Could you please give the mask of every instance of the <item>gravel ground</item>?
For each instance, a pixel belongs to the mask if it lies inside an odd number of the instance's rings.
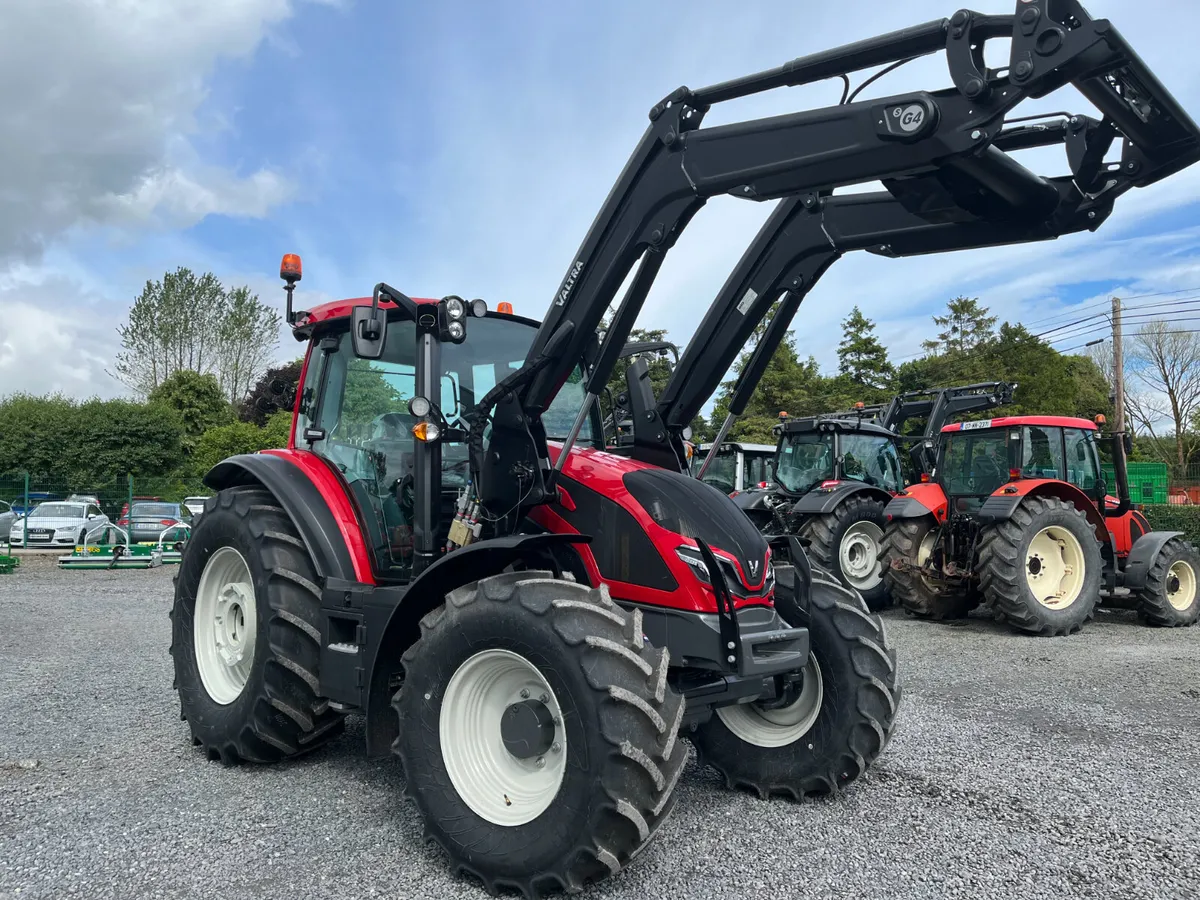
[[[1188,898],[1199,897],[1200,811],[1200,629],[1166,632],[1143,628],[1127,613],[1103,613],[1083,634],[1064,639],[1025,638],[981,618],[959,626],[920,623],[889,612],[886,624],[900,651],[905,693],[896,738],[869,774],[835,800],[766,802],[722,789],[712,771],[686,770],[676,811],[649,849],[626,872],[584,895],[597,898],[695,897]],[[366,762],[357,719],[339,741],[296,764],[226,769],[193,751],[172,690],[167,616],[173,571],[61,572],[47,560],[31,560],[14,576],[0,578],[0,897],[393,898],[481,898],[482,888],[450,877],[440,853],[422,843],[416,813],[399,798],[403,780],[396,764]]]

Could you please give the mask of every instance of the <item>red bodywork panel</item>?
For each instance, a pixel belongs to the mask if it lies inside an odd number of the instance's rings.
[[[969,431],[978,429],[1012,427],[1026,425],[1078,429],[1097,431],[1096,423],[1086,419],[1073,417],[1056,416],[1032,415],[1030,416],[1007,416],[967,423]],[[953,423],[943,427],[940,433],[946,433],[962,431],[964,423]],[[984,422],[988,423],[985,427]]]
[[[678,558],[675,549],[682,545],[696,547],[696,541],[660,527],[626,489],[622,477],[629,472],[657,467],[596,449],[574,447],[564,466],[562,475],[616,503],[634,518],[652,542],[670,573],[680,587],[674,591],[667,591],[610,579],[603,579],[590,549],[585,543],[576,546],[594,586],[605,580],[614,598],[660,607],[699,612],[717,612],[716,599],[710,587],[699,580],[688,565]],[[553,533],[579,533],[555,511],[555,505],[537,507],[529,514],[532,520]],[[753,582],[732,554],[712,546],[713,553],[731,562],[745,588],[756,590],[763,588],[770,566],[770,550],[766,555],[761,577]],[[735,599],[736,607],[762,605],[762,598]],[[556,461],[561,451],[561,443],[549,443],[551,459]],[[571,485],[567,483],[562,486],[569,499]],[[765,600],[772,603],[771,594]]]
[[[993,492],[992,497],[1024,497],[1032,494],[1054,497],[1073,504],[1087,514],[1088,520],[1096,532],[1097,540],[1103,543],[1107,541],[1107,525],[1094,500],[1087,495],[1083,490],[1068,482],[1055,479],[1029,478],[1020,478],[1012,481]]]
[[[340,479],[322,457],[310,451],[291,448],[284,450],[265,450],[260,452],[284,458],[301,469],[317,488],[335,518],[353,563],[356,580],[366,584],[375,584],[368,548],[363,538],[363,528]]]
[[[929,510],[938,522],[944,522],[947,516],[948,502],[944,492],[939,484],[931,482],[923,482],[909,486],[895,496],[910,498]]]
[[[1130,510],[1120,517],[1106,518],[1105,522],[1112,537],[1116,555],[1122,558],[1128,556],[1134,543],[1138,538],[1152,530],[1150,525],[1144,514],[1137,510]],[[1109,506],[1118,505],[1114,503]]]
[[[372,297],[337,300],[318,305],[307,311],[297,319],[294,328],[306,328],[310,326],[335,320],[348,318],[355,307],[366,306],[371,306],[373,302]],[[439,300],[428,298],[412,298],[417,304],[436,304]],[[381,301],[380,305],[381,309],[396,309],[395,305],[388,301]]]

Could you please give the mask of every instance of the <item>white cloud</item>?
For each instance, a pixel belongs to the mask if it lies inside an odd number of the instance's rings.
[[[202,125],[196,118],[206,95],[205,82],[218,62],[250,55],[271,26],[290,15],[293,3],[281,0],[5,0],[0,31],[0,119],[6,139],[0,147],[0,257],[36,257],[46,245],[71,228],[88,223],[143,224],[157,220],[169,227],[185,227],[212,213],[261,217],[288,194],[280,175],[266,170],[243,176],[196,164],[187,139]]]

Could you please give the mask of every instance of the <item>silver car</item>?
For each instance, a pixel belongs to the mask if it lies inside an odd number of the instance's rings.
[[[18,520],[11,526],[9,534],[12,545],[20,544],[24,540],[28,546],[73,546],[82,542],[86,534],[110,523],[108,518],[95,504],[52,501],[40,503],[25,519]]]

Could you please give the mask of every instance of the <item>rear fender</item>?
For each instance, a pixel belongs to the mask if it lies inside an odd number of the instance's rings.
[[[932,482],[922,482],[908,487],[889,501],[885,508],[885,518],[889,522],[895,519],[908,519],[931,515],[940,523],[946,520],[948,504],[945,494],[940,485]]]
[[[320,577],[342,581],[374,584],[370,560],[359,522],[342,483],[322,459],[309,451],[291,450],[274,450],[230,457],[211,469],[204,478],[204,483],[215,491],[239,485],[260,485],[272,494],[297,529]]]
[[[1122,582],[1124,586],[1132,590],[1137,590],[1145,586],[1148,573],[1155,563],[1165,544],[1172,538],[1183,536],[1184,532],[1174,531],[1154,531],[1144,534],[1134,542],[1125,563]]]
[[[878,500],[886,504],[891,501],[892,495],[883,489],[856,481],[839,480],[835,482],[825,482],[809,491],[793,505],[791,512],[798,515],[824,515],[832,512],[840,505],[852,497],[862,496],[869,499]]]
[[[1052,479],[1017,479],[998,489],[984,501],[977,515],[978,521],[984,524],[993,524],[1008,520],[1023,500],[1029,497],[1054,497],[1071,504],[1084,512],[1093,528],[1097,539],[1102,544],[1108,544],[1110,540],[1109,531],[1104,518],[1097,508],[1095,501],[1082,490],[1069,482]]]
[[[518,534],[475,542],[441,557],[406,587],[399,601],[390,607],[385,624],[371,622],[369,599],[364,604],[368,611],[366,666],[369,687],[366,706],[367,719],[366,736],[368,757],[386,756],[399,732],[399,723],[390,711],[394,678],[401,672],[400,657],[419,636],[421,619],[446,601],[446,595],[457,588],[499,573],[512,564],[522,562],[533,567],[545,567],[558,549],[567,549],[567,545],[592,541],[591,535],[542,533],[538,534]],[[379,634],[378,640],[373,639],[372,631]]]

